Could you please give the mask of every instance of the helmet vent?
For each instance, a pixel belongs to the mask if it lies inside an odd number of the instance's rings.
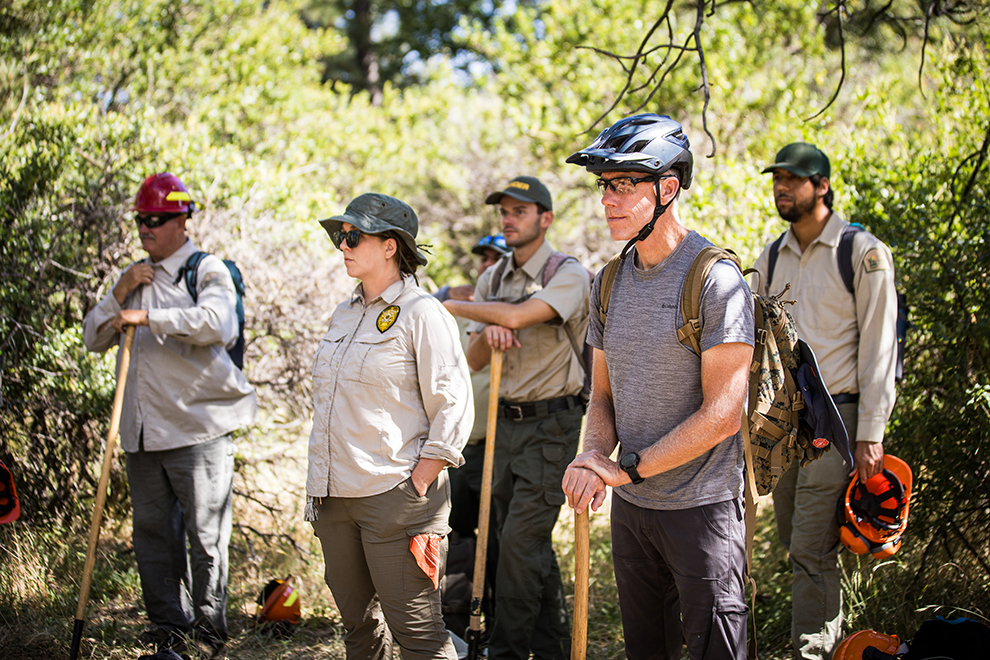
[[[651,140],[641,140],[634,143],[628,148],[624,151],[627,153],[639,153],[644,151],[649,144]]]

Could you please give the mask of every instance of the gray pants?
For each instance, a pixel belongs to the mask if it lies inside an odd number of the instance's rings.
[[[147,613],[151,622],[164,630],[189,634],[194,629],[210,641],[225,641],[227,637],[225,610],[227,598],[228,551],[232,520],[233,442],[227,435],[203,444],[156,452],[139,451],[125,454],[133,509],[133,540]]]
[[[420,498],[409,478],[385,493],[366,497],[345,498],[333,497],[323,498],[317,509],[318,518],[312,524],[321,544],[325,561],[325,578],[343,620],[347,658],[351,660],[378,660],[391,658],[393,637],[405,660],[430,659],[456,660],[456,651],[442,619],[440,592],[419,566],[410,550],[410,538],[421,533],[447,534],[450,496],[448,479],[445,470],[430,486],[425,496]],[[446,559],[447,541],[444,537],[440,550],[441,575]]]
[[[773,492],[774,508],[779,538],[789,552],[793,571],[792,594],[792,640],[796,657],[805,660],[828,660],[842,636],[842,608],[841,575],[837,560],[840,547],[836,507],[850,481],[849,473],[853,467],[846,464],[837,450],[831,449],[821,458],[802,468],[796,463],[782,476]],[[853,447],[858,423],[858,403],[850,403],[837,406]]]
[[[612,553],[622,621],[626,656],[632,660],[680,660],[682,645],[686,645],[691,660],[744,660],[746,656],[746,620],[748,609],[745,603],[743,577],[745,558],[744,524],[741,503],[735,499],[682,510],[652,510],[639,507],[613,495],[611,515]]]

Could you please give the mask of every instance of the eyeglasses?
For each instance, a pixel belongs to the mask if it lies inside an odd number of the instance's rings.
[[[150,215],[136,215],[135,220],[136,224],[139,229],[143,225],[148,228],[155,228],[160,227],[172,219],[184,215],[181,213],[174,213],[172,214]]]
[[[358,246],[363,234],[360,230],[354,229],[347,231],[337,230],[331,234],[331,240],[337,249],[342,249],[341,245],[346,241],[347,248],[354,249]]]
[[[637,184],[650,181],[655,181],[666,177],[649,176],[640,178],[626,177],[617,177],[609,179],[599,178],[596,181],[597,188],[603,196],[607,188],[619,195],[627,195],[632,193]]]

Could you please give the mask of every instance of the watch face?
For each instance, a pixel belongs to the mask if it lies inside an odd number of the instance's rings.
[[[624,469],[628,469],[637,467],[639,462],[639,456],[634,452],[629,452],[620,457],[620,467]]]

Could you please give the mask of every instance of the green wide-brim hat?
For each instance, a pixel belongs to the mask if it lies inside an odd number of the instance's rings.
[[[418,217],[411,207],[398,199],[381,193],[366,193],[357,197],[348,204],[343,214],[320,220],[320,224],[331,237],[334,232],[341,230],[344,223],[349,223],[365,234],[379,234],[391,231],[397,232],[421,266],[425,266],[429,260],[418,250],[415,240],[418,233]]]

